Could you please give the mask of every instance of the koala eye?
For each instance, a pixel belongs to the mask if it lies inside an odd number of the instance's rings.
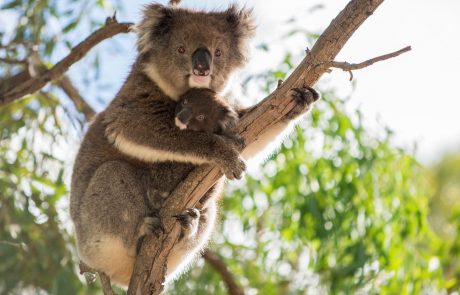
[[[179,46],[181,47],[177,47],[179,48],[177,49],[179,53],[184,54],[185,52],[185,48],[183,46]]]
[[[182,103],[184,105],[186,105],[188,103],[187,99],[184,99]]]
[[[203,121],[205,118],[206,117],[202,114],[201,114],[197,116],[196,115],[196,119],[199,121]]]
[[[216,49],[215,51],[215,55],[216,57],[220,57],[222,55],[222,51],[220,49]]]

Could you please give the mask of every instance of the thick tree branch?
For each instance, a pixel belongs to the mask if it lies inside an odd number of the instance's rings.
[[[66,94],[73,102],[78,111],[80,111],[84,114],[87,121],[91,120],[91,119],[96,113],[94,110],[86,101],[80,94],[77,88],[73,84],[68,76],[64,75],[62,79],[58,80],[56,83]]]
[[[94,47],[102,41],[120,33],[126,33],[130,31],[132,23],[118,23],[115,17],[107,19],[106,24],[101,28],[97,30],[75,47],[71,51],[69,54],[50,69],[45,71],[39,75],[30,79],[23,81],[19,79],[16,81],[13,80],[14,84],[10,84],[5,87],[0,85],[0,105],[8,103],[39,90],[51,81],[60,78],[69,68],[73,64],[78,61]],[[19,80],[21,83],[16,84]]]
[[[329,68],[330,67],[339,68],[350,73],[350,82],[353,78],[352,70],[355,70],[364,68],[370,66],[375,63],[381,61],[386,60],[390,58],[396,57],[403,53],[407,52],[411,50],[411,46],[407,46],[397,51],[370,59],[360,63],[354,64],[346,62],[342,62],[332,61],[328,63]]]
[[[227,287],[229,295],[243,295],[245,294],[243,290],[236,282],[234,277],[232,273],[228,269],[226,265],[217,254],[209,250],[207,250],[203,255],[203,257],[207,263],[213,267],[221,276],[222,279],[225,283]]]
[[[384,0],[352,0],[348,4],[331,23],[316,42],[312,49],[284,83],[243,117],[236,128],[247,144],[255,142],[259,136],[280,120],[293,109],[296,104],[292,96],[291,88],[315,84],[319,79],[329,68],[328,64],[333,60],[352,35],[359,27],[377,8]],[[172,216],[189,208],[196,207],[204,194],[222,175],[220,169],[207,165],[203,165],[195,169],[167,200],[162,216],[166,232],[158,238],[151,236],[145,238],[135,263],[135,267],[127,294],[159,294],[163,289],[163,283],[165,278],[167,257],[178,238],[180,231],[180,226],[175,222]]]

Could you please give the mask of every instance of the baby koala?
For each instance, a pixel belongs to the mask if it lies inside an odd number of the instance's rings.
[[[175,112],[175,125],[182,130],[186,129],[195,131],[199,131],[218,134],[224,136],[234,138],[238,138],[233,130],[238,120],[238,114],[233,108],[213,91],[205,88],[192,88],[180,97]]]

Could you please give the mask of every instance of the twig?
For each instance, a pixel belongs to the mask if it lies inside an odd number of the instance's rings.
[[[110,278],[105,274],[106,273],[101,272],[99,274],[98,272],[101,282],[101,283],[103,290],[104,295],[115,295],[111,286]]]
[[[71,65],[78,61],[95,46],[102,41],[120,33],[125,33],[130,32],[132,23],[118,23],[114,17],[107,19],[106,24],[101,28],[97,30],[71,50],[69,54],[50,69],[45,71],[36,77],[25,81],[12,87],[8,87],[5,92],[0,93],[0,105],[8,103],[39,90],[51,81],[59,78],[68,70]]]
[[[343,46],[364,21],[376,10],[383,0],[352,0],[348,4],[331,23],[299,65],[283,84],[271,94],[259,103],[245,115],[240,120],[237,127],[238,132],[248,145],[256,141],[258,137],[286,116],[297,105],[291,93],[292,88],[307,85],[314,85],[329,68],[326,63],[334,59]],[[165,229],[165,233],[158,238],[147,236],[142,245],[136,261],[128,292],[128,294],[161,294],[166,271],[166,263],[169,253],[176,242],[180,232],[180,226],[172,220],[171,216],[188,208],[196,207],[201,198],[217,180],[223,176],[220,170],[217,166],[202,165],[191,172],[188,176],[171,195],[164,207],[162,214]]]
[[[339,68],[350,73],[350,81],[352,81],[353,77],[352,70],[356,70],[364,68],[374,64],[374,63],[396,57],[403,53],[407,52],[411,50],[411,46],[407,46],[397,51],[370,59],[360,63],[354,63],[331,61],[326,64],[330,67]]]
[[[209,250],[203,253],[203,257],[207,263],[213,267],[221,276],[227,287],[229,295],[245,295],[243,289],[237,284],[233,275],[229,270],[224,262],[220,258],[217,254]]]
[[[11,64],[20,64],[24,65],[27,64],[27,60],[23,60],[11,58],[4,57],[0,57],[0,63]]]
[[[77,110],[81,111],[85,116],[88,122],[96,113],[94,110],[86,101],[80,94],[78,90],[73,84],[68,76],[64,75],[62,79],[58,80],[56,84],[61,88],[72,101],[74,104]]]
[[[101,281],[101,285],[103,290],[104,295],[116,295],[113,291],[109,277],[104,273],[103,272],[99,272],[91,268],[81,261],[79,265],[80,270],[80,274],[89,273],[96,273],[98,274]]]

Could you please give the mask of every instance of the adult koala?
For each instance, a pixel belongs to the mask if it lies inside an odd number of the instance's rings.
[[[246,166],[237,149],[239,141],[214,134],[189,130],[181,130],[175,126],[175,108],[179,97],[192,87],[210,88],[217,93],[223,89],[231,73],[245,63],[247,42],[255,30],[250,11],[232,6],[221,12],[205,12],[169,7],[153,4],[145,7],[143,19],[137,28],[139,37],[138,46],[139,54],[126,81],[114,99],[106,109],[96,116],[83,140],[75,162],[72,178],[70,205],[71,215],[76,230],[78,251],[82,261],[89,266],[108,275],[113,282],[123,285],[129,284],[135,261],[137,245],[142,237],[159,230],[158,213],[162,206],[163,201],[196,166],[203,163],[217,164],[229,179],[240,178]],[[216,201],[222,186],[220,181],[203,198],[204,207],[201,211],[191,208],[176,216],[183,227],[180,241],[171,252],[167,264],[167,280],[171,280],[185,268],[208,240],[215,221]],[[284,121],[274,126],[244,151],[245,158],[261,149],[286,127],[289,120],[305,112],[311,103],[313,89],[304,88],[295,92],[299,103]]]

